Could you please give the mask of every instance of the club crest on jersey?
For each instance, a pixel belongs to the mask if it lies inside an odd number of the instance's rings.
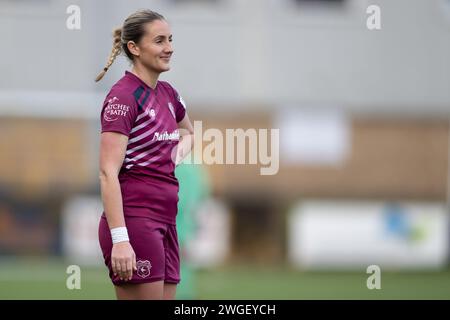
[[[173,117],[176,118],[175,111],[173,106],[170,101],[169,103],[168,101],[168,107]]]
[[[126,116],[129,111],[130,107],[126,105],[118,103],[117,103],[119,99],[116,97],[114,97],[108,100],[108,104],[105,109],[104,112],[104,116],[103,116],[105,121],[113,121],[117,120],[119,116]]]
[[[156,113],[154,109],[149,107],[148,106],[145,110],[145,114],[151,118],[154,118],[156,115]]]
[[[136,264],[137,272],[136,272],[138,276],[142,277],[140,278],[145,278],[149,276],[150,276],[150,270],[152,266],[149,260],[138,260]]]

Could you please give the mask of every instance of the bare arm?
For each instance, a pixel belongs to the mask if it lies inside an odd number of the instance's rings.
[[[192,149],[194,144],[194,130],[191,122],[189,118],[187,112],[184,118],[178,124],[180,135],[180,139],[177,150],[176,165],[180,164],[183,160],[189,153]]]
[[[128,140],[128,137],[122,134],[113,132],[105,132],[101,134],[100,151],[100,173],[101,195],[105,213],[108,223],[110,229],[121,227],[125,227],[125,221],[124,217],[121,190],[118,175],[124,159]],[[132,271],[136,265],[134,252],[128,241],[115,243],[113,246],[111,257],[112,268],[115,274],[119,273],[120,278],[127,279],[131,279],[132,275]]]
[[[102,199],[108,223],[110,228],[125,227],[122,202],[122,198],[118,175],[124,159],[128,137],[119,133],[111,132],[106,132],[101,134],[100,153],[100,178]]]

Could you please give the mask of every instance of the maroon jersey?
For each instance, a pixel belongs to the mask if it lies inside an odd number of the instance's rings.
[[[179,141],[179,133],[177,123],[183,120],[186,112],[184,103],[181,97],[169,83],[159,80],[154,90],[132,73],[127,71],[124,76],[112,87],[105,100],[101,114],[101,132],[118,132],[129,137],[125,158],[119,174],[124,212],[124,216],[140,216],[149,217],[167,223],[175,224],[178,198],[178,182],[174,174],[176,147]]]

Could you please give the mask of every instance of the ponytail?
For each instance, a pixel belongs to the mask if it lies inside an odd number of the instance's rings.
[[[113,30],[113,45],[112,50],[110,54],[109,59],[106,65],[103,70],[99,73],[95,80],[97,82],[102,79],[105,74],[113,63],[117,56],[121,53],[122,47],[122,39],[121,41],[122,35],[122,28],[117,28]]]
[[[128,16],[125,20],[122,27],[114,29],[113,34],[113,46],[108,62],[104,68],[95,79],[96,83],[101,80],[118,55],[123,51],[129,60],[133,63],[134,57],[127,47],[127,42],[132,41],[138,43],[145,33],[145,24],[150,23],[156,20],[164,20],[164,17],[159,13],[149,10],[140,10]]]

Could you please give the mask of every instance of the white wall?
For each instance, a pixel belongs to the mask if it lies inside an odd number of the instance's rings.
[[[349,0],[343,9],[298,7],[290,0],[142,1],[130,2],[117,0],[27,1],[0,1],[0,35],[4,42],[0,63],[0,110],[6,110],[9,92],[27,90],[51,92],[97,92],[101,98],[129,65],[124,57],[120,58],[99,85],[92,81],[105,63],[111,47],[111,30],[136,9],[149,7],[164,14],[171,23],[174,35],[175,54],[171,72],[162,76],[175,85],[192,107],[207,106],[211,110],[230,103],[229,111],[244,105],[261,105],[268,108],[277,108],[281,105],[338,105],[355,112],[371,113],[378,112],[437,114],[448,114],[450,103],[450,11],[441,10],[448,0]],[[65,28],[66,6],[77,3],[81,8],[82,26],[81,31],[70,31]],[[369,31],[366,27],[366,9],[369,4],[378,4],[381,8],[382,31]],[[94,102],[80,99],[80,104]]]

